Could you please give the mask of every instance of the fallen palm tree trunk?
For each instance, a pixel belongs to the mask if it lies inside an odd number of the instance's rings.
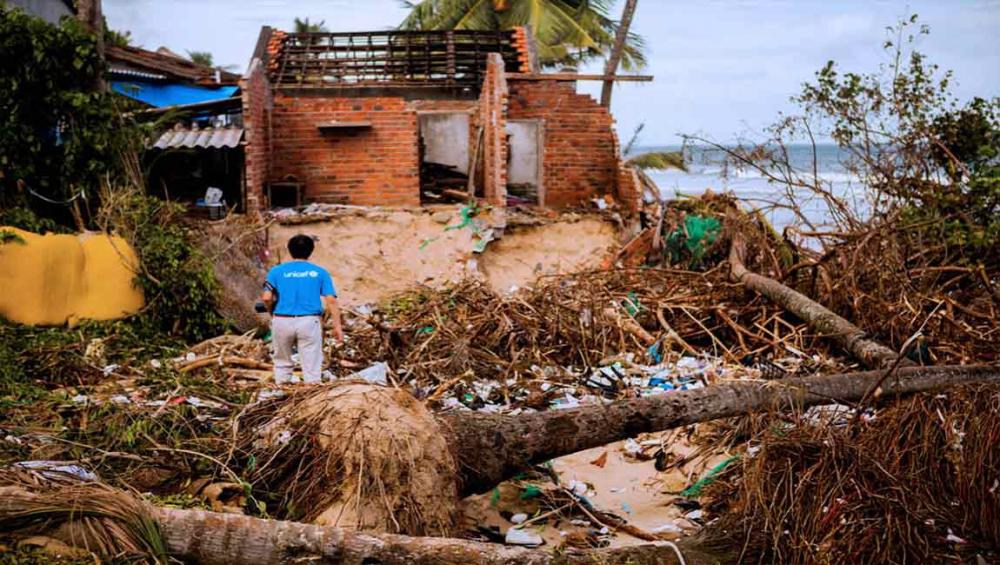
[[[17,541],[22,539],[45,540],[47,546],[85,558],[90,553],[106,560],[148,560],[165,563],[169,557],[208,565],[238,563],[249,565],[315,561],[348,564],[379,563],[384,565],[417,563],[450,565],[483,564],[525,564],[622,563],[641,564],[678,563],[677,552],[683,551],[688,563],[719,563],[692,547],[682,549],[660,544],[647,544],[625,548],[599,549],[558,554],[546,549],[529,549],[451,538],[413,537],[400,535],[363,533],[341,528],[203,511],[155,507],[126,492],[98,483],[64,485],[35,479],[22,472],[0,474],[0,536]]]
[[[874,388],[881,387],[881,396],[894,396],[968,383],[1000,381],[1000,367],[990,366],[899,367],[887,380],[883,370],[786,379],[779,381],[734,381],[697,389],[611,403],[513,416],[464,412],[437,415],[458,466],[463,494],[482,492],[532,465],[557,457],[633,437],[641,433],[666,430],[695,423],[742,415],[756,411],[793,409],[828,403],[859,401]]]
[[[166,548],[171,555],[207,565],[237,563],[248,565],[314,561],[347,564],[377,563],[385,565],[424,564],[458,565],[477,564],[525,564],[529,565],[591,563],[616,564],[679,564],[674,548],[664,544],[649,544],[620,548],[602,549],[558,554],[542,549],[534,550],[452,538],[414,537],[400,535],[362,533],[340,528],[201,511],[158,508],[153,511],[159,523]],[[687,563],[719,563],[678,542]]]
[[[802,294],[771,278],[763,276],[748,270],[744,265],[745,243],[740,234],[733,232],[729,258],[732,279],[775,302],[789,312],[793,313],[822,335],[836,341],[855,358],[869,368],[887,368],[900,360],[897,352],[869,338],[864,331],[849,321]],[[912,363],[904,359],[898,363],[904,365]]]

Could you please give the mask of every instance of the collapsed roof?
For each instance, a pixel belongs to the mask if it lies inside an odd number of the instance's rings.
[[[394,87],[458,87],[479,90],[485,75],[487,54],[499,53],[503,58],[507,72],[526,72],[530,71],[529,39],[523,28],[507,31],[390,31],[332,33],[286,33],[265,28],[267,66],[272,84],[279,88]]]

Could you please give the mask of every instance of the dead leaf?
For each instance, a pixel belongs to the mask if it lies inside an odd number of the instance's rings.
[[[589,463],[593,465],[603,468],[607,461],[608,456],[608,452],[604,451],[599,457]]]

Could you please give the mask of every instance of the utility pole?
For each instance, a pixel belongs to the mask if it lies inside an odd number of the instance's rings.
[[[621,59],[623,55],[629,29],[637,4],[637,0],[626,0],[619,26],[616,32],[615,42],[605,68],[605,76],[612,77],[616,73]],[[614,83],[613,79],[607,79],[603,82],[601,97],[601,105],[606,108],[610,108],[612,91]]]

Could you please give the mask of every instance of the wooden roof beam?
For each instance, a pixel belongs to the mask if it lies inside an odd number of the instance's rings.
[[[613,75],[591,74],[563,73],[512,73],[508,72],[505,77],[509,80],[552,81],[603,81],[632,82],[650,82],[655,78],[651,75]]]

